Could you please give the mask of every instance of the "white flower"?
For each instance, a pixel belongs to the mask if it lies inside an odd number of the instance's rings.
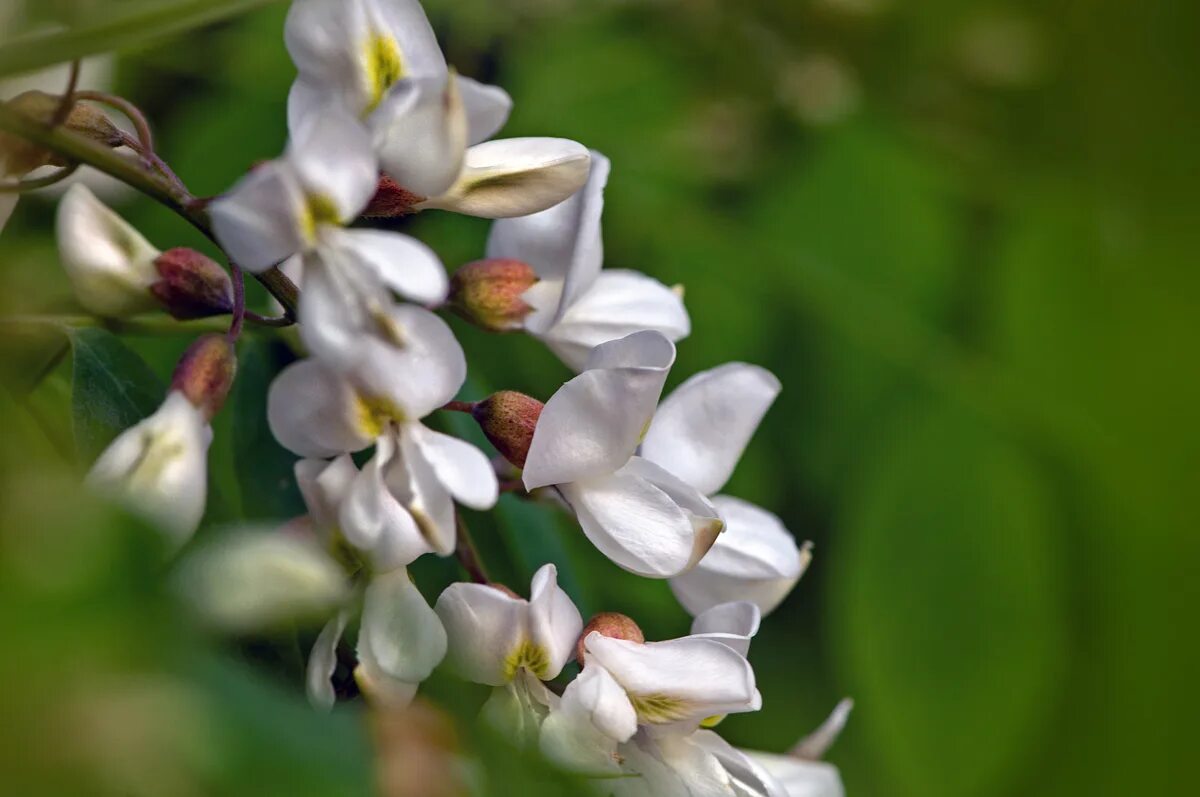
[[[57,211],[57,237],[59,254],[79,302],[89,312],[106,317],[121,317],[153,309],[158,305],[148,288],[160,279],[154,263],[161,253],[135,229],[104,204],[83,183],[76,183],[63,196]]]
[[[398,344],[397,331],[391,324],[392,290],[411,301],[434,304],[444,300],[449,284],[440,260],[427,246],[406,235],[384,231],[343,229],[365,208],[377,185],[377,166],[367,133],[357,122],[332,106],[310,117],[295,132],[284,157],[257,167],[227,194],[214,202],[210,210],[215,233],[232,260],[250,271],[261,272],[299,253],[303,257],[304,285],[300,308],[303,340],[311,351],[333,363],[354,367],[365,335]]]
[[[358,663],[354,675],[361,691],[375,704],[399,708],[411,702],[420,683],[426,679],[446,655],[447,639],[441,621],[412,582],[405,568],[397,568],[388,572],[374,575],[367,584],[356,648]],[[342,612],[327,624],[318,637],[310,654],[307,671],[307,691],[314,705],[327,709],[333,707],[335,696],[331,681],[337,662],[336,650],[349,619],[348,613]]]
[[[663,284],[634,270],[602,270],[603,254],[601,223],[604,190],[611,166],[607,158],[594,150],[587,185],[571,198],[543,212],[521,218],[497,221],[492,227],[487,250],[488,257],[519,260],[531,265],[541,280],[521,297],[535,310],[525,319],[525,330],[547,344],[566,364],[581,371],[593,346],[642,330],[657,330],[674,342],[690,334],[690,320],[679,295]]]
[[[546,404],[536,425],[522,477],[527,490],[553,485],[575,513],[586,536],[617,565],[638,574],[662,578],[682,573],[701,559],[723,527],[714,507],[697,491],[652,462],[633,454],[649,426],[675,353],[673,344],[659,333],[646,330],[594,348],[585,371],[564,385]]]
[[[311,501],[330,526],[336,510],[337,524],[348,543],[367,555],[376,569],[387,570],[407,565],[424,553],[451,554],[456,543],[454,500],[476,509],[489,509],[497,499],[498,483],[488,458],[472,445],[426,428],[419,420],[451,399],[465,379],[466,365],[462,351],[445,322],[426,310],[409,305],[394,307],[388,319],[406,343],[400,348],[369,340],[359,343],[364,352],[359,368],[348,375],[332,369],[314,358],[290,365],[273,383],[268,394],[268,421],[277,439],[296,454],[312,458],[335,457],[376,445],[375,454],[358,474],[348,476],[353,464],[341,459],[331,477],[326,502]],[[323,473],[317,464],[300,465],[299,476]]]
[[[844,797],[845,792],[836,766],[819,760],[833,743],[845,726],[853,706],[853,700],[844,699],[835,708],[827,720],[811,734],[800,741],[788,755],[755,751],[738,751],[748,757],[757,768],[770,774],[780,785],[786,797]]]
[[[693,376],[677,388],[659,407],[641,448],[641,456],[667,470],[707,496],[719,491],[729,478],[760,421],[780,391],[779,381],[766,369],[742,363],[730,363]],[[720,495],[711,498],[727,528],[695,568],[671,580],[672,590],[688,611],[696,615],[717,604],[742,599],[755,602],[765,614],[773,610],[793,588],[811,559],[807,547],[801,549],[776,516],[743,500]]]
[[[567,662],[572,659],[583,621],[571,598],[558,586],[556,566],[546,563],[533,577],[528,601],[492,585],[455,583],[444,591],[434,607],[445,626],[449,639],[449,662],[454,669],[468,680],[497,687],[484,709],[485,715],[518,738],[534,742],[540,722],[556,699],[541,683],[557,677]]]
[[[414,209],[438,208],[491,218],[518,216],[544,210],[576,192],[587,177],[588,153],[581,145],[561,139],[531,138],[484,142],[504,125],[513,104],[505,91],[450,73],[420,3],[415,0],[296,0],[289,14],[284,39],[300,74],[289,97],[289,121],[293,128],[334,101],[366,126],[385,174],[421,199]]]
[[[162,528],[179,545],[186,541],[198,527],[205,509],[207,474],[207,452],[212,436],[205,415],[180,393],[173,390],[158,410],[152,415],[121,433],[98,458],[88,476],[88,483],[93,489],[106,493],[113,490],[132,507]]]

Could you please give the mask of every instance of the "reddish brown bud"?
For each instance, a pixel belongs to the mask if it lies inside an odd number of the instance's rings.
[[[450,307],[467,320],[485,329],[496,332],[514,331],[521,328],[525,318],[533,309],[522,299],[522,295],[538,281],[537,275],[529,264],[513,259],[485,259],[462,266],[452,277],[448,302]]]
[[[645,642],[644,634],[638,625],[629,617],[623,614],[612,612],[603,612],[593,616],[583,629],[577,642],[576,655],[578,662],[582,665],[585,659],[585,640],[590,633],[597,632],[606,637],[631,641],[641,644]]]
[[[233,289],[230,277],[217,263],[199,252],[185,248],[176,248],[163,253],[153,262],[161,278],[149,288],[151,292],[170,315],[179,320],[187,320],[227,314],[233,310]]]
[[[488,439],[502,455],[518,468],[523,468],[538,420],[544,405],[536,399],[515,391],[501,391],[472,406],[471,413]]]
[[[5,170],[9,176],[22,177],[30,171],[49,164],[66,165],[63,160],[49,151],[18,137],[0,134],[0,152],[4,153]],[[75,102],[67,116],[64,126],[73,131],[109,147],[120,147],[124,141],[123,133],[100,111],[86,103]],[[40,91],[27,91],[4,103],[11,109],[47,125],[54,119],[61,106],[62,98]]]
[[[415,194],[402,187],[395,180],[383,174],[378,181],[376,192],[361,215],[367,218],[396,218],[414,213],[418,204],[425,201],[426,197]]]
[[[172,380],[172,389],[181,392],[195,406],[203,411],[211,419],[219,410],[226,399],[235,379],[237,367],[235,344],[224,335],[213,334],[201,337],[191,345],[178,362]]]

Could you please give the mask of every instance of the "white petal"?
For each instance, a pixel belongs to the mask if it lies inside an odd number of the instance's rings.
[[[717,492],[730,477],[742,453],[765,413],[780,392],[780,383],[774,375],[762,368],[742,363],[730,363],[695,375],[678,387],[660,406],[643,445],[642,454],[691,484],[706,495]]]
[[[337,649],[348,621],[348,613],[344,611],[338,613],[320,632],[310,652],[306,668],[307,695],[314,707],[326,710],[332,709],[336,701],[336,696],[331,681],[337,666]]]
[[[689,517],[696,532],[695,548],[689,567],[695,565],[711,548],[717,536],[722,532],[724,525],[714,505],[705,497],[692,487],[660,467],[640,457],[633,457],[622,471],[627,474],[639,476],[668,495]]]
[[[814,760],[823,757],[831,746],[836,742],[847,722],[854,705],[854,701],[848,697],[839,702],[830,715],[818,728],[797,743],[791,751],[792,756]]]
[[[749,755],[759,766],[770,774],[784,789],[787,797],[845,797],[845,791],[837,768],[827,763],[801,760],[790,756],[749,751]]]
[[[450,189],[462,173],[467,146],[468,122],[456,82],[445,76],[428,78],[413,78],[401,82],[368,120],[383,171],[401,186],[419,197],[437,197]]]
[[[360,661],[369,661],[372,669],[394,679],[409,683],[418,683],[426,679],[445,656],[447,647],[446,633],[439,619],[412,582],[406,570],[402,568],[373,577],[365,592],[362,620],[358,643]]]
[[[430,430],[417,422],[408,427],[413,437],[414,443],[441,483],[458,502],[477,510],[486,510],[495,505],[498,495],[498,484],[494,469],[489,458],[473,445],[453,437]]]
[[[549,710],[549,706],[557,703],[559,698],[551,692],[536,678],[523,671],[511,683],[493,688],[491,695],[480,711],[480,718],[516,747],[528,749],[537,743],[541,726]]]
[[[526,327],[537,334],[568,366],[580,370],[594,347],[641,330],[655,330],[674,342],[687,337],[691,330],[689,316],[679,295],[658,281],[637,272],[621,270],[607,270],[601,272],[593,285],[571,305],[556,323],[539,333],[527,322]]]
[[[513,104],[511,97],[500,87],[484,84],[465,76],[455,75],[464,108],[466,112],[468,129],[468,145],[475,145],[491,138],[507,123]]]
[[[549,666],[541,676],[544,681],[556,677],[568,661],[573,658],[577,641],[583,626],[581,616],[577,608],[566,592],[558,586],[556,566],[550,562],[539,568],[532,580],[527,620],[530,640],[548,654]]]
[[[304,282],[299,305],[300,331],[302,340],[311,353],[341,370],[351,370],[361,356],[361,341],[378,327],[375,318],[388,315],[393,305],[393,299],[371,269],[362,267],[350,253],[340,248],[323,247],[317,251],[306,253],[303,259]]]
[[[380,439],[376,453],[354,480],[339,512],[339,525],[348,543],[368,557],[374,569],[385,572],[409,565],[420,556],[433,551],[409,511],[393,496],[384,480],[384,469],[389,463],[395,447],[389,436]]]
[[[295,477],[310,517],[316,527],[320,530],[329,530],[337,526],[337,511],[359,471],[348,453],[330,461],[319,459],[299,459],[294,466]]]
[[[632,335],[597,348],[588,364],[589,369],[564,385],[545,405],[534,433],[523,474],[525,486],[529,489],[610,474],[625,464],[633,453],[649,424],[675,353],[674,345],[657,333],[646,332]]]
[[[312,82],[301,75],[293,83],[289,91],[287,104],[288,126],[289,131],[298,130],[312,116],[323,110],[329,103],[331,99],[331,93],[327,92],[318,84]]]
[[[161,253],[134,228],[104,204],[83,183],[76,183],[62,196],[57,213],[57,240],[60,257],[80,304],[90,312],[104,316],[120,317],[155,308],[156,303],[148,288],[159,279],[153,262]]]
[[[700,636],[724,643],[743,656],[748,654],[751,639],[757,634],[761,620],[761,612],[755,604],[747,601],[737,601],[718,605],[697,616],[692,625],[691,636]]]
[[[363,427],[360,420],[363,412],[356,394],[348,383],[316,360],[306,360],[288,365],[271,384],[267,399],[268,422],[274,436],[286,448],[304,457],[331,457],[360,450],[368,446],[373,439],[369,429]]]
[[[545,756],[559,765],[571,770],[594,775],[614,775],[620,771],[617,761],[617,744],[631,738],[638,728],[636,713],[625,692],[602,666],[587,666],[567,687],[558,708],[552,711],[542,724],[539,747]]]
[[[718,496],[712,499],[726,525],[725,530],[693,570],[671,579],[671,589],[687,610],[695,615],[719,604],[737,600],[747,600],[755,603],[764,615],[774,610],[793,588],[805,570],[811,557],[807,550],[799,548],[794,539],[776,516],[747,502],[727,496]]]
[[[401,52],[403,76],[423,76],[445,74],[446,64],[432,27],[419,0],[373,0],[369,6],[373,16],[380,28],[390,33],[395,39]]]
[[[603,260],[603,247],[600,224],[603,207],[603,194],[610,170],[609,159],[592,150],[589,175],[585,186],[568,199],[542,212],[518,218],[498,220],[493,224],[488,243],[487,257],[521,260],[532,266],[545,285],[555,286],[558,304],[542,324],[533,319],[527,320],[527,328],[536,333],[543,332],[560,319],[569,307],[592,286],[600,272]]]
[[[443,195],[430,199],[423,207],[444,209],[486,218],[509,218],[542,211],[566,199],[580,189],[586,182],[590,159],[586,148],[572,141],[549,138],[496,139],[467,149],[463,172],[456,183]]]
[[[603,553],[622,568],[647,577],[664,578],[678,574],[694,564],[711,543],[711,531],[698,529],[691,514],[683,509],[666,493],[642,477],[622,469],[613,475],[560,486],[560,490],[574,511],[585,535]]]
[[[679,794],[689,797],[744,797],[735,791],[731,776],[716,757],[694,741],[693,736],[669,735],[655,739],[659,759],[669,768],[679,784]]]
[[[215,236],[231,259],[244,269],[253,272],[262,272],[310,245],[302,222],[306,211],[306,201],[297,177],[284,161],[273,161],[256,167],[228,192],[210,203],[209,210]]]
[[[191,536],[199,525],[205,508],[207,479],[207,452],[211,439],[211,432],[203,415],[181,393],[172,392],[154,414],[121,433],[99,457],[88,474],[88,482],[93,488],[106,493],[112,491],[167,532],[180,545]]]
[[[287,157],[299,180],[309,205],[318,200],[331,206],[337,213],[337,224],[348,224],[356,218],[374,194],[377,187],[379,170],[368,131],[362,124],[336,106],[328,106],[302,120],[290,141]],[[314,219],[312,223],[320,223],[324,219]]]
[[[289,10],[284,29],[285,44],[302,78],[311,85],[321,87],[330,97],[341,97],[351,112],[362,113],[373,99],[373,83],[367,74],[371,33],[369,20],[362,0],[295,0]]]
[[[730,776],[737,794],[741,797],[789,797],[788,793],[783,785],[748,754],[731,746],[713,731],[701,730],[689,737],[690,741],[713,756]]]
[[[415,429],[421,425],[414,422],[399,427],[396,433],[397,443],[397,455],[388,465],[384,477],[389,491],[412,516],[423,537],[436,554],[449,556],[455,549],[457,534],[455,522],[455,508],[451,494],[440,480],[417,443]]]
[[[374,271],[383,283],[411,301],[424,304],[438,304],[445,300],[448,290],[448,279],[442,262],[430,247],[410,236],[389,231],[357,229],[339,232],[335,237],[338,246],[355,259],[360,266]]]
[[[473,682],[497,686],[510,682],[516,673],[516,659],[525,641],[525,618],[529,604],[486,584],[456,583],[447,588],[436,602],[435,609],[444,624],[449,640],[449,664],[461,676]]]
[[[580,674],[567,688],[563,696],[563,708],[577,706],[584,711],[591,722],[607,736],[618,742],[628,741],[637,730],[636,711],[624,689],[602,665],[585,666]]]
[[[641,644],[607,637],[592,631],[585,640],[589,667],[593,662],[606,668],[630,696],[643,724],[691,727],[712,716],[755,710],[761,706],[753,672],[745,658],[724,644],[710,639],[686,637],[681,639]]]

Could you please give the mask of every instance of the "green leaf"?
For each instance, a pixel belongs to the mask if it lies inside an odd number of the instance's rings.
[[[1065,688],[1065,604],[1052,543],[1060,521],[1051,511],[1044,474],[1022,450],[972,419],[935,407],[915,411],[900,407],[877,430],[878,450],[862,480],[848,490],[840,521],[825,552],[840,672],[862,709],[856,713],[846,742],[868,744],[870,757],[881,762],[888,793],[900,797],[995,797],[1020,791],[1026,762],[1047,745],[1056,696]]]
[[[139,4],[139,9],[114,16],[112,7],[106,3],[102,11],[72,28],[51,33],[25,37],[7,44],[0,51],[0,77],[27,72],[98,53],[123,50],[214,23],[274,1],[270,0],[166,0],[149,4]]]
[[[71,410],[76,448],[81,463],[90,464],[119,433],[154,412],[164,399],[164,387],[145,361],[109,332],[96,328],[70,329],[67,334],[72,347],[73,379]]]
[[[293,359],[287,347],[277,341],[253,339],[243,343],[239,355],[239,370],[230,403],[232,413],[233,463],[242,498],[242,515],[245,519],[282,521],[305,513],[305,508],[294,478],[293,469],[297,457],[279,445],[272,434],[267,421],[266,398],[271,381]]]

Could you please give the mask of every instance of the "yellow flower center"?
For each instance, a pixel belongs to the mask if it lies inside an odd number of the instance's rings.
[[[357,428],[364,437],[371,438],[378,438],[391,422],[402,423],[405,418],[403,410],[387,398],[372,397],[356,395],[355,408],[355,420]]]
[[[394,38],[385,34],[376,34],[369,40],[365,49],[365,69],[369,100],[364,115],[373,112],[383,100],[389,89],[404,76],[403,58],[398,44]]]
[[[545,649],[527,640],[525,640],[506,657],[504,665],[504,672],[507,680],[512,680],[520,669],[524,668],[543,681],[549,673],[549,657]]]
[[[687,706],[684,700],[660,693],[654,693],[645,695],[629,695],[630,699],[641,721],[652,724],[665,724],[683,719],[687,713]]]
[[[330,197],[320,194],[311,194],[305,197],[305,205],[302,211],[300,222],[306,240],[311,242],[316,240],[318,227],[325,224],[341,225],[342,221],[335,202]]]

